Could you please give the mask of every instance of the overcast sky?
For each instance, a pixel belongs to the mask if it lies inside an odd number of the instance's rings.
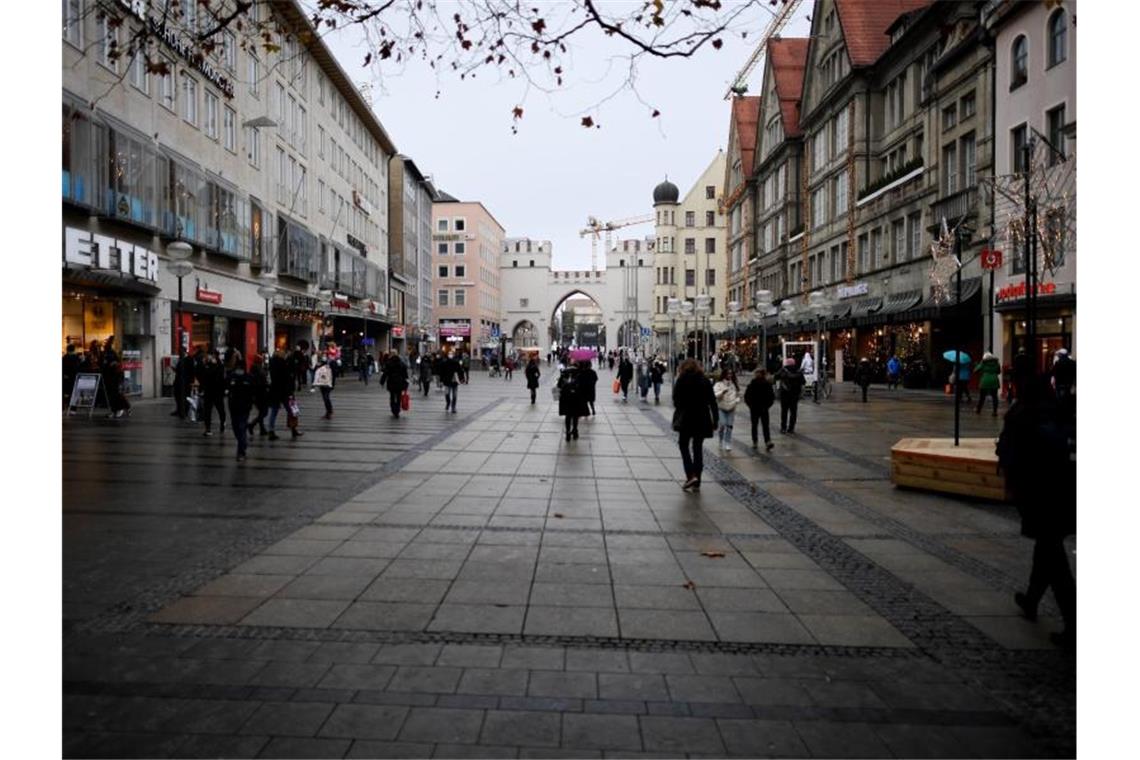
[[[577,235],[591,214],[604,221],[652,213],[652,188],[667,175],[685,193],[719,150],[727,147],[729,106],[723,94],[754,48],[765,12],[746,41],[731,35],[719,51],[707,46],[691,58],[671,60],[640,59],[637,86],[642,99],[661,111],[661,117],[650,119],[650,109],[628,90],[589,112],[601,126],[599,130],[580,127],[581,112],[604,98],[624,80],[627,65],[613,56],[626,49],[594,33],[573,38],[565,88],[553,95],[532,91],[527,97],[521,83],[489,72],[475,79],[439,78],[425,63],[413,62],[392,73],[363,68],[364,38],[360,28],[349,28],[324,37],[344,67],[357,84],[371,83],[373,108],[401,153],[411,156],[423,172],[432,176],[437,187],[464,201],[481,201],[512,236],[551,240],[556,268],[590,267],[590,242]],[[811,3],[804,2],[782,35],[807,36]],[[623,229],[621,237],[652,236],[652,224]],[[517,134],[511,134],[511,110],[520,103],[525,110]],[[749,81],[751,93],[758,93],[762,67],[757,67]]]

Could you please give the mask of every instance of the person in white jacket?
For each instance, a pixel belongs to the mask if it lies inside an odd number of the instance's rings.
[[[331,419],[333,412],[333,407],[331,401],[331,393],[333,386],[333,377],[331,368],[326,356],[322,356],[314,375],[313,385],[320,390],[326,411],[322,419]]]
[[[713,389],[720,413],[720,424],[717,431],[718,441],[721,449],[726,452],[731,451],[731,443],[735,412],[736,408],[740,401],[740,391],[735,374],[731,369],[724,369],[721,374]]]

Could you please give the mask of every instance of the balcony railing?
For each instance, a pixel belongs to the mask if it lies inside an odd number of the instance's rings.
[[[942,219],[946,219],[948,225],[953,227],[955,223],[968,215],[976,213],[977,203],[977,187],[969,187],[938,199],[931,204],[931,227],[940,226]]]

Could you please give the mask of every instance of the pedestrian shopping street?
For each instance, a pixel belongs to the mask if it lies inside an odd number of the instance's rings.
[[[823,404],[802,403],[795,436],[774,433],[774,451],[750,448],[746,408],[738,410],[733,451],[723,454],[708,440],[703,490],[686,494],[666,385],[660,405],[616,402],[602,369],[596,417],[582,420],[580,440],[565,442],[545,365],[537,404],[531,406],[521,371],[509,382],[477,373],[459,389],[458,414],[445,414],[442,391],[413,396],[411,411],[393,420],[384,389],[342,377],[333,393],[334,417],[321,421],[319,396],[302,394],[301,440],[253,438],[246,462],[236,463],[234,439],[170,417],[167,402],[139,403],[128,420],[68,418],[63,422],[63,747],[65,756],[298,757],[1070,756],[1075,752],[1075,659],[1049,643],[1062,624],[1049,594],[1035,623],[1020,618],[1012,596],[1028,579],[1033,551],[1012,506],[897,489],[889,481],[889,447],[904,436],[952,436],[953,401],[939,393],[872,388],[867,405],[844,384]],[[997,438],[1002,419],[963,407],[963,436]]]

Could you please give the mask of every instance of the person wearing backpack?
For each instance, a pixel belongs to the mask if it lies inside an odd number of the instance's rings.
[[[579,368],[577,380],[582,395],[583,401],[589,406],[589,415],[596,415],[595,405],[596,399],[596,386],[599,378],[597,374],[592,368],[592,363],[588,360],[583,360],[578,364]]]
[[[660,393],[666,367],[660,359],[655,358],[650,367],[650,381],[654,391],[655,399],[655,405],[660,405]]]
[[[566,441],[577,440],[579,435],[578,424],[580,417],[589,415],[589,407],[583,396],[581,387],[579,383],[579,367],[572,365],[563,370],[558,380],[559,396],[559,415],[565,418],[565,431]]]
[[[797,369],[794,357],[788,357],[780,371],[776,373],[776,380],[779,386],[779,398],[781,409],[781,433],[794,434],[798,410],[798,405],[805,383],[804,375]]]
[[[775,394],[771,384],[768,379],[766,369],[758,368],[745,391],[744,400],[750,411],[752,448],[758,448],[757,422],[761,423],[764,441],[767,450],[771,450],[774,445],[771,440],[770,429],[769,411],[775,400]]]
[[[239,350],[231,349],[227,352],[225,384],[232,430],[237,443],[237,462],[245,462],[248,440],[248,436],[252,426],[248,424],[248,419],[254,400],[255,389],[253,376],[246,372],[243,358]]]
[[[732,435],[736,408],[740,400],[739,388],[735,374],[731,369],[725,368],[720,374],[720,379],[714,384],[713,388],[719,411],[719,418],[718,441],[722,452],[731,452]]]
[[[1014,601],[1025,619],[1035,621],[1040,600],[1051,587],[1064,622],[1064,631],[1050,634],[1054,644],[1071,650],[1076,644],[1076,587],[1063,540],[1076,532],[1076,463],[1075,459],[1076,417],[1074,404],[1054,398],[1047,377],[1034,377],[1030,374],[1019,378],[1015,401],[1005,416],[1004,425],[996,446],[1000,469],[1004,473],[1007,487],[1020,514],[1022,534],[1034,540],[1032,568],[1026,591],[1014,594]]]
[[[998,394],[1001,384],[1001,368],[999,360],[990,351],[983,353],[983,359],[976,365],[974,372],[982,374],[979,383],[979,397],[975,412],[980,415],[987,396],[992,397],[992,416],[996,417],[998,413]]]
[[[332,382],[332,373],[327,356],[321,356],[312,384],[320,390],[326,412],[322,419],[330,420],[333,415],[333,408],[331,400]]]

